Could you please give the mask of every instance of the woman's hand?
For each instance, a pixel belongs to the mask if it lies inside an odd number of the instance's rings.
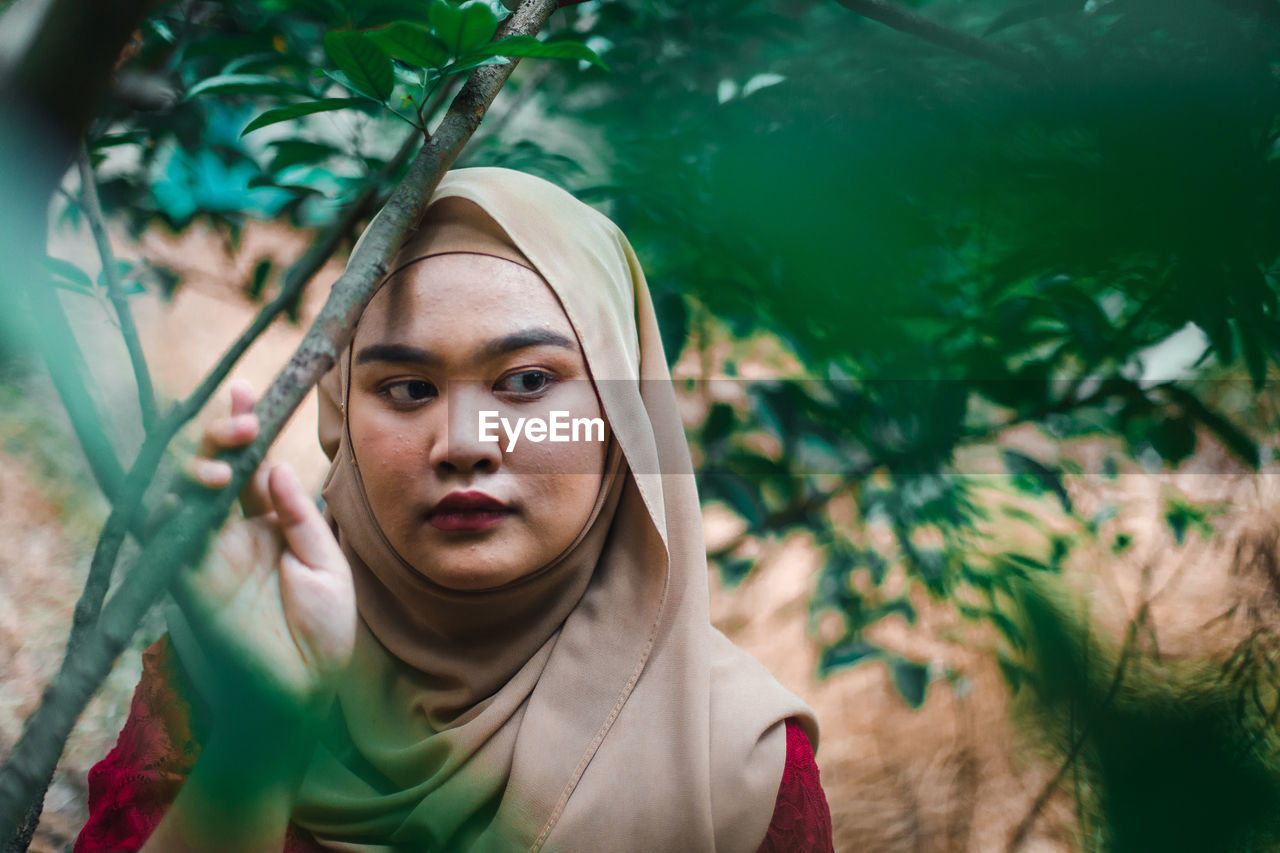
[[[350,568],[330,528],[286,464],[267,469],[264,464],[239,496],[246,518],[229,520],[199,567],[179,574],[171,588],[216,680],[204,697],[213,705],[213,729],[189,778],[142,852],[263,853],[282,850],[296,790],[314,750],[315,737],[353,650],[357,615]],[[261,426],[252,411],[255,396],[246,383],[232,383],[232,417],[216,420],[206,429],[199,454],[184,465],[188,477],[208,488],[224,488],[231,482],[231,466],[212,458],[221,450],[245,446],[256,439]]]
[[[218,683],[213,691],[215,726],[246,735],[273,737],[273,730],[291,730],[317,721],[327,707],[338,679],[349,662],[355,638],[356,606],[349,566],[328,525],[287,464],[266,469],[265,463],[239,496],[246,519],[230,519],[199,568],[181,573],[173,588],[175,596],[209,660]],[[256,439],[259,429],[252,390],[245,382],[232,383],[232,416],[215,421],[206,429],[200,451],[185,467],[189,477],[208,488],[224,488],[231,480],[230,466],[211,457],[222,450],[245,446]]]

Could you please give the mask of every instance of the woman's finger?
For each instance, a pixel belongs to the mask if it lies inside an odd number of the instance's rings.
[[[237,416],[251,413],[256,402],[256,396],[250,383],[242,379],[234,379],[228,385],[231,396],[231,407],[233,416]]]
[[[260,428],[257,416],[251,412],[213,420],[204,430],[199,452],[200,456],[211,457],[224,450],[246,446],[256,439]]]
[[[267,515],[272,512],[272,503],[269,493],[268,483],[270,460],[265,458],[260,464],[242,490],[239,497],[243,514],[248,518],[255,518]]]
[[[226,487],[231,481],[233,472],[231,467],[228,463],[218,460],[197,456],[188,458],[183,462],[182,471],[188,479],[202,486],[212,489],[218,489]]]
[[[225,449],[246,446],[256,439],[261,424],[253,410],[256,400],[252,386],[246,380],[236,379],[230,382],[228,387],[231,399],[231,415],[214,420],[205,428],[199,452],[200,456],[211,457]]]
[[[271,468],[269,476],[270,495],[277,517],[277,522],[289,548],[298,559],[313,570],[333,571],[345,568],[346,560],[331,530],[318,509],[305,492],[293,471],[286,463]]]
[[[249,518],[264,516],[272,511],[271,502],[268,490],[268,470],[270,466],[269,459],[264,458],[250,480],[242,490],[239,497],[243,514]],[[247,418],[253,425],[253,433],[249,441],[256,440],[260,426],[257,415],[252,412],[257,400],[252,386],[247,380],[237,379],[229,383],[233,419]]]
[[[231,469],[229,465],[214,458],[223,451],[247,446],[257,439],[260,431],[260,422],[253,410],[257,400],[252,387],[246,380],[236,379],[229,383],[232,415],[214,420],[205,428],[196,457],[184,463],[184,472],[188,478],[208,488],[223,488],[231,482]],[[239,497],[244,516],[250,518],[262,516],[272,511],[267,486],[267,463],[265,459],[244,486]]]

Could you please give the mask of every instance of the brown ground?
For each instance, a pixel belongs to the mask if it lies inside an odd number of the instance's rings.
[[[994,660],[999,641],[991,630],[962,621],[949,607],[912,595],[922,618],[916,627],[892,617],[873,629],[871,640],[953,675],[931,683],[924,707],[912,711],[897,694],[883,665],[873,662],[817,681],[818,636],[831,631],[830,616],[811,622],[808,601],[817,565],[810,547],[798,539],[762,547],[756,569],[734,591],[723,590],[713,574],[713,618],[730,636],[765,662],[781,681],[811,702],[823,726],[819,761],[835,824],[837,850],[856,851],[1002,851],[1058,765],[1019,712]],[[1104,532],[1130,531],[1136,544],[1119,560],[1102,551],[1079,553],[1067,574],[1083,603],[1117,636],[1142,601],[1149,600],[1163,656],[1220,655],[1240,630],[1230,619],[1203,627],[1239,597],[1237,545],[1273,540],[1274,478],[1202,473],[1230,468],[1210,450],[1177,476],[1131,475],[1106,483],[1078,479],[1070,488],[1086,512],[1108,499],[1123,507]],[[97,524],[104,514],[73,451],[48,415],[42,392],[0,403],[0,692],[0,754],[6,752],[56,666]],[[171,305],[143,296],[134,302],[158,385],[171,398],[187,392],[252,314],[253,308],[236,293],[258,256],[270,254],[285,262],[301,252],[302,238],[285,230],[251,228],[234,257],[194,229],[179,241],[154,238],[130,250],[181,269],[187,282]],[[113,744],[139,671],[138,648],[161,629],[151,622],[78,725],[51,792],[35,850],[64,850],[84,819],[84,774]],[[119,435],[131,436],[132,388],[115,367],[124,363],[114,330],[92,303],[71,306]],[[1194,536],[1185,548],[1175,548],[1160,515],[1160,502],[1171,490],[1228,503],[1212,546]],[[1049,796],[1019,850],[1076,850],[1074,805],[1064,792]],[[292,461],[308,485],[318,488],[325,464],[314,437],[314,403],[307,404],[277,444],[277,457]],[[278,325],[261,340],[238,373],[263,388],[300,336],[298,329]],[[711,508],[707,521],[709,541],[731,534],[732,525]],[[84,244],[68,242],[60,254],[79,258]],[[1264,578],[1248,588],[1251,595],[1268,596]],[[336,266],[319,278],[326,283],[336,276]],[[303,319],[316,309],[314,292]]]

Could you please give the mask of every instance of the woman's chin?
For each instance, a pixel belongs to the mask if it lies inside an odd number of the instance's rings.
[[[467,591],[476,591],[500,587],[529,573],[518,568],[502,564],[486,565],[481,554],[475,549],[459,555],[460,560],[443,562],[436,558],[428,564],[420,562],[412,563],[419,572],[430,581],[446,588]]]

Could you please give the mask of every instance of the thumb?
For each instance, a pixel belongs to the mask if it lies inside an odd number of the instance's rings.
[[[319,510],[305,492],[290,466],[282,463],[272,468],[268,477],[268,489],[280,529],[290,550],[304,564],[313,570],[332,571],[345,565],[345,558],[331,530]]]

